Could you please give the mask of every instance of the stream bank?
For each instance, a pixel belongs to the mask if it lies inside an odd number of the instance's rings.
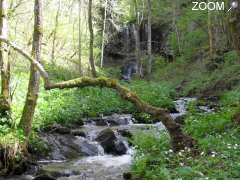
[[[16,180],[14,179],[23,180],[55,179],[64,180],[110,180],[124,180],[123,174],[129,171],[134,155],[134,147],[131,146],[131,139],[136,131],[151,131],[156,130],[158,133],[165,129],[161,122],[153,124],[138,124],[131,114],[112,114],[114,115],[94,118],[90,118],[84,119],[84,125],[70,129],[62,126],[56,125],[46,131],[39,133],[39,136],[45,148],[49,148],[49,152],[47,154],[42,152],[35,152],[35,156],[38,160],[38,166],[34,171],[32,170],[25,173],[25,175],[12,177],[7,179]],[[196,101],[196,98],[181,98],[175,101],[175,104],[177,112],[171,114],[174,119],[184,116],[187,112],[187,104],[192,101]],[[202,110],[206,112],[211,112],[211,110],[205,106]]]

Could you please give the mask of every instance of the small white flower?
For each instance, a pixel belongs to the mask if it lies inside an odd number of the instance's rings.
[[[202,151],[200,155],[204,155],[204,151],[203,153]]]
[[[183,155],[182,152],[179,152],[178,155],[181,156]]]
[[[171,149],[169,149],[169,152],[172,153],[174,151]]]
[[[217,155],[213,154],[210,156],[214,157]]]
[[[180,163],[180,166],[184,166],[184,163]]]

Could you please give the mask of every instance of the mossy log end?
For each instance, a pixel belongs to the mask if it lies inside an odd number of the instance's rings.
[[[187,135],[183,133],[181,127],[180,129],[180,125],[175,122],[170,115],[169,111],[166,109],[155,107],[143,101],[135,94],[125,87],[118,83],[118,82],[119,81],[108,78],[102,77],[97,78],[81,77],[83,78],[79,78],[71,80],[53,84],[51,83],[45,85],[45,89],[47,90],[54,89],[58,89],[73,88],[77,87],[81,88],[90,86],[94,87],[96,86],[100,87],[104,87],[116,90],[122,98],[134,104],[139,111],[147,113],[156,117],[164,124],[169,133],[171,138],[171,142],[174,150],[177,151],[184,149],[186,147],[191,148],[196,147],[197,143],[194,139]]]

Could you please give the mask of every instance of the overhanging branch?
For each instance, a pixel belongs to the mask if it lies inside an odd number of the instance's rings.
[[[49,80],[48,74],[45,70],[43,66],[37,61],[32,58],[31,55],[30,55],[21,48],[14,43],[9,41],[9,40],[1,36],[0,37],[0,41],[4,42],[5,43],[18,52],[28,60],[29,60],[29,62],[33,64],[37,69],[43,78],[44,80],[45,85],[48,85],[50,83]]]

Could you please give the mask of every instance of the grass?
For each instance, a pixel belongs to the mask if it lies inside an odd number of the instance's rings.
[[[239,163],[240,147],[238,139],[239,139],[239,129],[229,129],[228,131],[224,132],[214,135],[209,135],[204,138],[198,138],[201,154],[196,157],[190,157],[188,150],[182,151],[176,154],[169,148],[169,143],[167,138],[163,136],[159,138],[154,136],[146,135],[141,135],[142,138],[138,139],[137,148],[138,146],[137,152],[132,170],[135,176],[135,179],[153,180],[180,179],[236,179],[240,177],[240,165]],[[148,148],[146,148],[146,144],[148,144]]]

